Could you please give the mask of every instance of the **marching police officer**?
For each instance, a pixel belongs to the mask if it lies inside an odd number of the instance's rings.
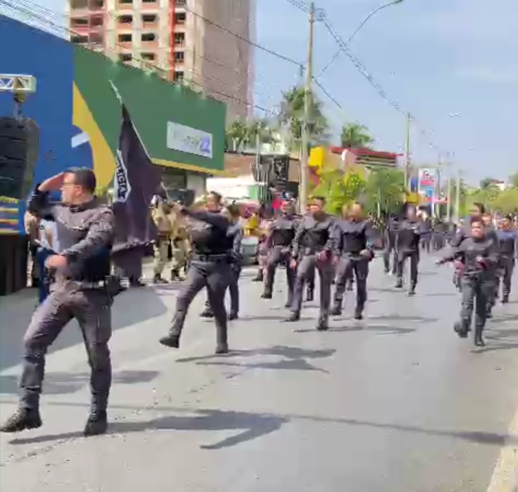
[[[320,282],[320,312],[317,329],[322,331],[328,329],[328,321],[331,296],[331,286],[334,274],[333,255],[335,249],[332,232],[334,225],[334,219],[324,212],[325,199],[321,197],[313,197],[310,206],[310,213],[303,218],[298,227],[293,243],[291,268],[298,268],[295,283],[293,303],[291,309],[293,314],[285,321],[294,322],[300,319],[304,286],[310,271],[316,268],[319,274]]]
[[[45,356],[48,349],[71,319],[76,318],[81,328],[91,370],[90,386],[92,394],[90,414],[84,431],[85,436],[105,433],[107,426],[107,407],[111,381],[111,363],[108,342],[111,336],[111,311],[112,299],[107,283],[111,269],[110,254],[114,236],[114,218],[112,210],[105,206],[99,206],[94,196],[97,181],[91,169],[75,168],[53,177],[38,185],[28,203],[28,212],[40,218],[55,221],[60,243],[60,253],[50,256],[45,265],[53,271],[54,282],[50,294],[35,312],[24,338],[23,370],[21,380],[22,395],[19,409],[0,429],[4,432],[14,432],[40,427],[42,423],[39,411],[39,404],[44,376]],[[62,202],[53,206],[49,201],[49,192],[61,189]]]
[[[419,249],[421,229],[419,221],[417,217],[415,206],[407,206],[406,215],[405,219],[399,222],[398,229],[396,235],[396,242],[395,247],[397,254],[397,277],[396,288],[403,288],[403,283],[404,266],[408,259],[410,262],[410,284],[409,295],[414,295],[418,279]]]
[[[392,272],[393,276],[397,274],[397,252],[395,248],[397,231],[398,229],[399,221],[397,216],[393,215],[388,220],[386,224],[385,235],[385,247],[383,255],[384,267],[386,273]],[[391,253],[393,257],[392,269],[390,269],[390,261]]]
[[[272,299],[275,272],[278,264],[284,264],[286,268],[287,281],[288,287],[288,297],[286,307],[290,307],[293,301],[293,291],[296,274],[294,269],[290,268],[291,256],[291,245],[294,239],[298,224],[298,221],[293,212],[293,207],[291,201],[285,199],[281,205],[281,214],[272,222],[267,239],[268,256],[266,260],[264,292],[261,297],[265,299]]]
[[[471,217],[470,233],[449,255],[438,261],[439,265],[448,261],[461,261],[463,266],[460,280],[462,296],[462,303],[460,321],[454,324],[454,328],[459,337],[466,338],[471,327],[474,308],[476,313],[475,322],[475,334],[474,343],[478,346],[486,345],[482,336],[488,315],[487,306],[494,291],[494,278],[493,273],[498,261],[498,247],[486,229],[480,216]]]
[[[188,216],[191,220],[191,239],[193,254],[183,289],[177,298],[175,315],[169,333],[159,340],[161,344],[172,348],[179,348],[180,339],[189,307],[195,297],[203,288],[207,288],[210,306],[214,315],[217,333],[216,354],[228,353],[228,338],[227,315],[224,303],[224,296],[232,275],[231,266],[231,253],[233,242],[233,237],[227,233],[231,222],[221,212],[221,196],[215,192],[208,194],[206,210],[194,211],[174,203],[174,212]]]
[[[373,237],[372,230],[368,221],[364,220],[362,204],[354,203],[349,208],[346,218],[337,221],[334,228],[336,251],[338,258],[338,269],[336,287],[332,315],[340,315],[342,311],[343,299],[347,281],[354,274],[356,278],[357,294],[355,314],[355,319],[361,320],[367,296],[366,286],[369,267],[369,262],[373,257]]]
[[[518,252],[518,234],[516,230],[513,230],[513,223],[512,218],[510,215],[503,218],[501,222],[501,228],[497,233],[499,244],[499,264],[501,271],[501,278],[503,286],[502,295],[502,303],[508,303],[511,290],[511,284],[515,263],[515,257]]]

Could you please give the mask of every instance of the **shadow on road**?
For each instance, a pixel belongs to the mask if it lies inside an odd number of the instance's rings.
[[[36,306],[35,293],[29,290],[0,299],[1,322],[0,371],[18,364],[21,360],[22,346],[22,339],[31,319]],[[168,310],[158,294],[154,289],[150,288],[128,289],[115,298],[113,309],[113,331],[128,327],[165,314]],[[62,332],[53,346],[50,353],[79,344],[83,342],[82,335],[75,322],[71,323]]]
[[[279,430],[284,423],[288,422],[288,418],[251,413],[217,410],[200,410],[193,416],[167,416],[145,422],[116,422],[110,425],[109,434],[117,433],[124,434],[140,432],[151,430],[164,431],[168,430],[183,431],[214,431],[235,430],[241,432],[213,444],[202,445],[201,449],[216,450],[234,446],[261,437]],[[81,433],[74,432],[65,434],[44,435],[31,438],[18,438],[10,442],[13,445],[23,445],[61,441],[81,437]]]
[[[170,407],[154,407],[153,411],[161,412],[194,413],[198,415],[186,417],[173,416],[163,417],[146,422],[116,422],[110,425],[110,433],[124,433],[141,432],[147,430],[173,430],[184,431],[193,430],[197,431],[226,430],[244,430],[240,434],[226,438],[218,443],[204,446],[201,448],[214,450],[236,445],[268,434],[279,430],[285,423],[295,421],[305,421],[323,424],[340,424],[348,426],[359,426],[383,430],[392,430],[408,433],[413,433],[430,436],[448,437],[475,443],[500,447],[505,444],[517,445],[518,441],[516,437],[491,432],[472,430],[455,430],[431,429],[412,425],[378,422],[349,418],[318,417],[313,415],[293,414],[254,413],[207,409],[194,409]],[[68,433],[38,436],[31,438],[16,438],[9,443],[13,445],[26,445],[71,439],[81,437],[80,432]],[[113,405],[112,408],[129,411],[134,410],[143,410],[139,407],[123,405]],[[83,407],[87,404],[75,403],[50,403],[51,405],[72,406]]]
[[[336,327],[330,327],[328,332],[363,332],[372,331],[379,332],[378,335],[404,335],[412,333],[417,330],[413,328],[402,328],[389,325],[373,324],[367,324],[363,322],[353,321],[351,325],[348,325]],[[317,329],[295,329],[294,333],[316,333]]]
[[[56,395],[74,393],[80,390],[89,383],[90,378],[90,374],[86,373],[47,373],[44,383],[44,393]],[[113,374],[113,384],[133,384],[150,382],[158,376],[160,372],[154,371],[122,371]],[[18,391],[18,377],[14,376],[0,376],[0,394],[16,394]]]

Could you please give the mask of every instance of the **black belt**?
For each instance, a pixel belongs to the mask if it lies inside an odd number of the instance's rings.
[[[205,262],[217,262],[230,261],[229,254],[206,255],[194,254],[192,258],[192,260],[196,261]]]

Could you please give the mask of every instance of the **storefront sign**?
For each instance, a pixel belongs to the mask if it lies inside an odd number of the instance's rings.
[[[212,159],[213,155],[213,138],[212,134],[193,128],[172,122],[167,122],[167,146],[169,149],[197,155]]]

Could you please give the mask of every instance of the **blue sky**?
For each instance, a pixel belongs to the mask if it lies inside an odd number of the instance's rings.
[[[384,10],[371,19],[350,45],[351,49],[390,96],[416,117],[412,138],[412,155],[415,163],[437,163],[438,154],[429,148],[429,140],[450,153],[450,159],[465,172],[467,180],[474,183],[486,176],[505,179],[518,168],[518,0],[406,0],[401,4]],[[321,79],[322,84],[344,107],[346,115],[322,95],[334,127],[339,127],[343,121],[358,121],[368,126],[376,139],[377,148],[398,152],[403,149],[405,138],[405,119],[387,104],[360,74],[343,53]],[[285,0],[255,0],[257,8],[255,23],[257,42],[303,62],[307,51],[307,15]],[[254,96],[256,104],[270,107],[278,102],[281,88],[288,87],[299,80],[297,68],[255,49],[256,71],[259,75]],[[334,28],[345,40],[370,11],[382,4],[384,0],[319,0],[315,5],[325,9]],[[337,46],[322,24],[315,24],[315,73],[319,72],[336,51]],[[421,135],[420,130],[428,131],[426,139]],[[461,115],[450,118],[451,113]]]

